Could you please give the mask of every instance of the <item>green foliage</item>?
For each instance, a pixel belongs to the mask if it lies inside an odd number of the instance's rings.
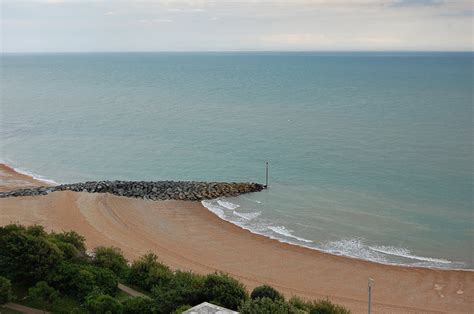
[[[267,285],[262,285],[257,287],[252,291],[251,296],[252,299],[262,298],[266,297],[269,298],[274,301],[279,300],[284,300],[284,296],[282,294],[272,287]]]
[[[44,281],[40,281],[33,287],[28,290],[28,299],[35,304],[40,305],[43,309],[46,304],[53,304],[59,300],[59,293],[55,289],[51,287]]]
[[[290,299],[288,303],[295,309],[300,310],[307,312],[311,314],[349,314],[350,311],[343,307],[335,304],[327,300],[309,301],[305,301],[298,297],[295,296]]]
[[[314,301],[309,304],[309,310],[310,314],[348,314],[351,312],[350,311],[341,306],[335,304],[328,300],[320,300],[318,301]]]
[[[202,292],[203,288],[204,280],[202,276],[188,272],[177,271],[171,278],[170,280],[164,284],[155,286],[153,290],[153,295],[156,301],[160,313],[169,313],[176,309],[183,304],[190,305],[196,305],[204,301],[204,297]]]
[[[244,303],[240,309],[240,314],[265,314],[269,313],[276,314],[289,314],[296,313],[288,303],[281,299],[271,300],[273,299],[266,297],[262,297],[264,298],[259,298],[251,299]]]
[[[10,280],[2,276],[0,276],[0,305],[3,304],[8,303],[12,298],[12,288]]]
[[[225,274],[216,274],[210,274],[205,277],[203,289],[204,296],[208,301],[225,307],[233,310],[237,310],[241,304],[248,299],[248,294],[243,284]]]
[[[158,262],[156,254],[149,253],[144,255],[138,260],[134,261],[129,271],[128,278],[128,282],[145,290],[150,291],[156,285],[163,285],[167,283],[172,277],[172,273],[168,266]]]
[[[60,265],[48,278],[48,282],[58,289],[62,292],[81,299],[90,293],[96,288],[98,288],[105,293],[114,294],[117,290],[118,279],[112,272],[107,269],[99,268],[91,265],[83,264],[77,264],[65,262]]]
[[[64,258],[68,260],[77,259],[86,257],[85,238],[73,231],[68,232],[58,233],[50,233],[49,237],[53,243],[54,242],[63,253]]]
[[[156,304],[154,300],[146,297],[134,297],[128,299],[123,302],[123,313],[126,314],[151,314],[158,313]]]
[[[112,271],[116,275],[121,278],[125,277],[128,269],[127,261],[124,257],[120,249],[113,247],[97,247],[94,252],[95,252],[94,264],[99,267],[106,268]]]
[[[42,227],[36,226],[26,228],[21,226],[13,225],[9,225],[4,227],[0,227],[0,275],[19,282],[34,282],[45,279],[49,272],[59,264],[63,258],[63,254],[56,244],[53,243],[47,236]]]
[[[98,314],[121,314],[123,311],[123,305],[117,300],[109,295],[105,294],[101,294],[100,292],[95,291],[87,296],[84,304],[86,309],[91,313]]]

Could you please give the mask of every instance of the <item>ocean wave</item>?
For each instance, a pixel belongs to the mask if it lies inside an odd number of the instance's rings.
[[[232,216],[228,207],[222,206],[222,200],[206,200],[201,202],[202,205],[222,219],[250,232],[273,239],[280,242],[307,248],[331,254],[343,256],[385,264],[390,265],[397,265],[409,267],[419,267],[443,269],[456,269],[473,271],[465,268],[465,263],[448,261],[444,259],[418,256],[413,254],[407,249],[388,246],[370,246],[364,243],[364,240],[360,238],[354,238],[344,239],[322,243],[314,243],[313,241],[293,235],[293,230],[289,230],[284,226],[275,226],[268,222],[257,219],[261,214],[260,212],[244,213],[232,210]],[[252,219],[246,219],[244,216],[248,218],[252,217]]]
[[[217,203],[221,206],[226,208],[227,209],[233,210],[240,207],[241,206],[232,203],[228,201],[220,200],[221,199],[217,200]]]
[[[370,249],[384,254],[396,256],[411,259],[427,262],[445,264],[450,264],[454,262],[444,259],[435,258],[427,257],[423,257],[415,255],[414,255],[407,249],[403,248],[399,248],[388,246],[369,246]]]
[[[200,203],[202,203],[202,205],[215,214],[222,219],[227,220],[225,219],[226,217],[224,211],[218,206],[214,205],[212,201],[208,200],[204,200]]]
[[[362,240],[353,238],[354,239],[344,239],[336,241],[331,241],[326,243],[322,245],[321,249],[325,252],[333,254],[353,257],[361,259],[379,262],[386,263],[387,261],[386,257],[381,253],[370,250],[367,246],[363,244]]]
[[[293,238],[303,242],[310,243],[314,242],[313,241],[303,238],[296,236],[291,233],[294,231],[286,229],[284,226],[268,226],[267,228],[278,234]]]
[[[251,220],[255,218],[256,218],[261,215],[261,212],[256,212],[246,213],[238,212],[234,210],[233,213],[235,215],[242,218],[247,220]]]

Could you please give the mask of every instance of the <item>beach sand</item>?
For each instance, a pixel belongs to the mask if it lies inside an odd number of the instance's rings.
[[[288,296],[296,295],[308,299],[328,298],[351,309],[355,313],[367,313],[367,281],[369,276],[375,279],[372,297],[373,313],[395,313],[474,312],[474,271],[439,270],[386,265],[323,253],[318,251],[283,243],[251,233],[220,219],[197,202],[173,201],[151,201],[121,197],[105,194],[78,193],[65,191],[52,193],[46,196],[7,198],[0,199],[0,225],[16,222],[27,225],[38,224],[55,231],[74,230],[85,236],[88,248],[93,248],[99,245],[114,246],[121,248],[128,259],[132,260],[149,251],[156,253],[161,261],[173,268],[198,272],[203,274],[216,271],[223,271],[240,280],[250,289],[261,284],[270,284]],[[0,191],[45,184],[21,174],[4,165],[0,165]]]

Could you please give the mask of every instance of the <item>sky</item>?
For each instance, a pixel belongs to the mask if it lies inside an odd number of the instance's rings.
[[[276,1],[238,0],[228,1],[192,0],[186,1],[116,0],[91,1],[87,0],[1,0],[1,38],[0,47],[2,52],[94,52],[117,51],[473,51],[474,6],[472,0],[296,0]]]

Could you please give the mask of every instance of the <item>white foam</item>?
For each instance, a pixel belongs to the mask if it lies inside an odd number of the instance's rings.
[[[233,210],[241,206],[232,203],[228,201],[221,200],[217,200],[217,203],[221,206],[226,208],[227,209]]]
[[[399,248],[388,246],[370,246],[369,248],[372,250],[383,253],[389,255],[401,257],[411,259],[427,262],[446,264],[451,264],[452,262],[448,260],[444,259],[417,256],[412,254],[408,249],[403,248]]]
[[[223,210],[218,206],[214,205],[212,201],[206,200],[201,201],[202,205],[215,214],[222,219],[226,220],[225,219],[225,214]]]
[[[233,213],[235,215],[242,218],[247,220],[251,220],[260,216],[261,212],[257,212],[245,213],[238,212],[234,210]]]
[[[267,228],[271,230],[276,233],[299,240],[300,241],[308,243],[312,243],[313,241],[296,236],[291,233],[294,231],[286,229],[284,226],[268,226]]]
[[[354,238],[352,239],[344,239],[336,241],[331,241],[324,244],[321,249],[324,251],[332,254],[348,256],[362,259],[386,263],[387,261],[383,254],[369,250],[367,246],[363,244],[362,240]]]

